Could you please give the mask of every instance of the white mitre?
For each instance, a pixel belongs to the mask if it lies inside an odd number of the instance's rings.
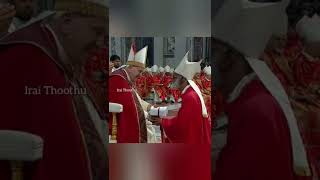
[[[206,66],[203,70],[205,74],[210,75],[211,75],[211,66]]]
[[[225,1],[218,11],[214,17],[212,17],[212,22],[211,24],[212,28],[212,33],[214,36],[223,37],[227,37],[229,34],[230,30],[232,30],[233,26],[237,23],[237,19],[240,14],[242,6],[240,0],[225,0]]]
[[[157,65],[154,65],[151,67],[151,71],[154,73],[158,72],[158,66]]]
[[[183,58],[180,63],[177,67],[174,72],[178,74],[183,76],[184,77],[188,80],[192,80],[193,78],[196,73],[200,73],[201,69],[201,67],[200,65],[201,61],[197,62],[189,62],[188,59],[189,52],[187,52],[185,56]]]
[[[248,63],[266,88],[278,102],[286,117],[290,132],[290,136],[292,144],[293,166],[295,173],[300,176],[310,176],[311,174],[305,150],[293,111],[290,105],[289,99],[281,83],[268,67],[265,62],[257,59],[262,53],[273,32],[269,30],[272,27],[274,19],[278,18],[279,14],[276,13],[282,4],[281,3],[255,3],[245,0],[243,2],[242,11],[238,12],[238,15],[233,15],[233,17],[240,17],[232,22],[236,22],[232,28],[228,25],[221,24],[218,26],[213,26],[213,28],[218,28],[220,32],[225,31],[225,34],[213,34],[214,37],[228,43],[244,54]],[[228,14],[228,9],[226,6],[223,10]],[[231,10],[234,8],[230,5],[229,5]],[[234,13],[234,11],[229,11]]]
[[[165,68],[165,72],[169,73],[171,69],[170,66],[166,65]]]
[[[238,14],[234,24],[232,28],[230,25],[226,25],[228,22],[221,23],[218,25],[212,27],[217,30],[218,28],[219,32],[225,32],[222,34],[213,34],[214,37],[218,37],[218,39],[222,40],[231,44],[237,49],[243,53],[244,55],[257,58],[264,52],[265,46],[273,33],[273,31],[270,31],[270,27],[275,27],[273,21],[278,15],[274,12],[279,12],[279,8],[281,7],[280,3],[261,3],[251,2],[247,0],[242,0],[241,11],[232,13]],[[234,7],[230,5],[231,10]]]
[[[196,62],[189,62],[188,59],[189,52],[187,52],[183,59],[181,61],[177,68],[173,71],[176,73],[182,76],[187,79],[191,87],[194,89],[198,96],[201,102],[202,109],[202,113],[203,117],[207,118],[208,116],[207,110],[205,105],[203,97],[200,90],[193,80],[192,80],[194,76],[196,73],[200,73],[201,69],[201,67],[200,65],[202,61]]]
[[[165,70],[163,67],[160,67],[159,69],[159,73],[160,71],[161,73],[166,71]]]
[[[318,14],[314,14],[311,18],[307,16],[305,16],[297,23],[296,28],[297,31],[300,36],[307,42],[319,42],[320,40],[320,18]]]
[[[133,49],[131,46],[130,52],[128,58],[127,65],[129,65],[145,68],[145,65],[147,56],[147,52],[148,46],[146,46],[136,53],[134,53]]]

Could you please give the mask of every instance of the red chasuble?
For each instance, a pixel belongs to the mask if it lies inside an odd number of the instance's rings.
[[[47,180],[68,179],[89,180],[89,170],[85,146],[79,125],[73,108],[72,97],[68,95],[46,95],[45,85],[64,88],[67,87],[64,75],[52,60],[41,50],[35,46],[23,44],[13,46],[0,53],[1,64],[0,79],[3,85],[0,92],[1,105],[0,106],[1,112],[0,129],[5,129],[23,131],[38,135],[44,140],[44,147],[43,158],[38,164],[32,179],[37,180]],[[8,180],[3,176],[8,176],[3,171],[6,164],[1,164],[4,166],[0,168],[0,179]],[[29,91],[26,88],[35,88]]]
[[[211,144],[211,131],[209,121],[209,119],[202,116],[201,102],[196,92],[195,92],[190,86],[182,96],[181,95],[182,101],[182,106],[179,111],[177,116],[171,119],[163,119],[161,124],[163,129],[165,133],[168,138],[169,142],[174,143],[202,144]]]
[[[88,118],[85,106],[81,101],[78,96],[70,94],[65,89],[72,88],[70,81],[66,78],[66,74],[58,59],[55,43],[50,32],[43,26],[39,24],[35,24],[12,34],[4,39],[0,41],[0,80],[3,86],[0,89],[0,97],[1,101],[0,110],[1,114],[0,123],[0,130],[15,130],[27,132],[40,136],[44,141],[43,158],[39,161],[30,169],[26,168],[25,174],[30,175],[25,179],[40,180],[75,179],[79,180],[98,179],[108,178],[108,170],[106,166],[106,157],[107,153],[99,138],[91,119]],[[9,162],[0,161],[0,180],[8,180],[10,175]],[[64,94],[59,94],[60,89],[66,92]]]
[[[293,180],[294,178],[292,154],[291,143],[289,131],[286,118],[279,105],[273,97],[258,80],[254,80],[245,87],[239,97],[233,102],[227,105],[225,110],[228,117],[228,131],[227,144],[222,150],[217,163],[217,167],[214,180],[229,180],[233,179],[242,180]]]
[[[203,72],[202,72],[194,77],[194,82],[196,83],[200,90],[204,100],[208,113],[208,114],[212,119],[216,118],[214,116],[214,105],[212,108],[211,95],[211,80],[210,80],[206,78],[206,74]],[[213,122],[210,122],[210,126],[212,123]],[[213,114],[212,112],[213,110]]]
[[[147,132],[145,119],[144,112],[142,108],[135,92],[133,91],[132,86],[129,82],[126,72],[122,69],[113,72],[109,79],[109,102],[123,104],[123,112],[118,114],[117,119],[117,143],[147,143]],[[112,131],[112,120],[109,120],[109,133],[113,132]],[[112,115],[108,116],[112,118]]]
[[[296,32],[289,34],[289,35],[285,45],[279,49],[282,51],[276,51],[273,49],[265,52],[263,58],[269,65],[273,72],[278,78],[288,94],[298,123],[298,126],[304,142],[311,167],[314,177],[318,177],[320,174],[320,164],[317,162],[320,157],[320,125],[319,127],[320,118],[319,114],[320,110],[320,97],[316,91],[319,89],[320,77],[320,63],[319,58],[314,58],[310,57],[305,53],[302,41]],[[297,98],[297,95],[306,97],[308,99]]]

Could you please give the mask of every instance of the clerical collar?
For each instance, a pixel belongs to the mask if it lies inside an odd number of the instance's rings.
[[[243,77],[239,83],[237,85],[229,96],[227,100],[228,103],[230,103],[237,99],[240,95],[244,87],[248,84],[257,77],[256,76],[255,72],[254,71],[253,73],[251,73]]]
[[[184,94],[190,86],[191,85],[188,85],[183,89],[182,94]]]

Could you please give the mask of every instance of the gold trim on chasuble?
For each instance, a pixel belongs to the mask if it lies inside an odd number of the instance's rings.
[[[145,68],[145,64],[135,61],[129,61],[128,60],[127,65],[137,66],[140,67]]]

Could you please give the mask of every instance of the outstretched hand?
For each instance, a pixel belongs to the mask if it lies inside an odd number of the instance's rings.
[[[151,121],[153,125],[161,125],[161,118],[157,117],[150,117],[150,121]]]
[[[111,61],[109,64],[109,76],[112,72],[112,68],[113,70],[114,65]]]

